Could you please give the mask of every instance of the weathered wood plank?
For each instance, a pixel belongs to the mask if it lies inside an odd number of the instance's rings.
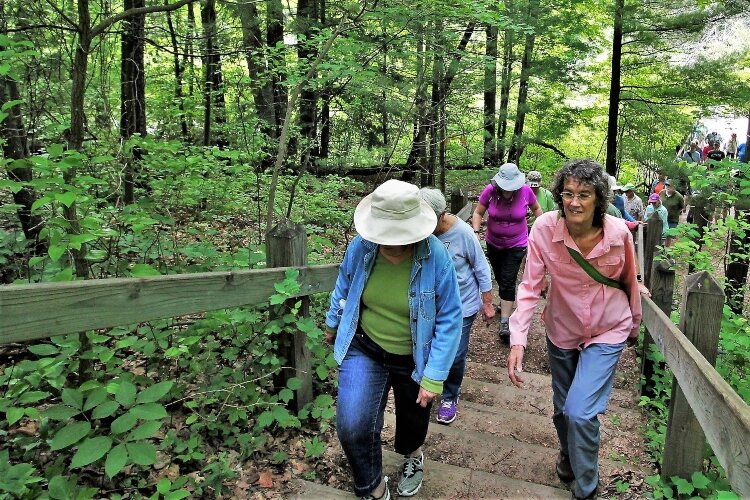
[[[467,222],[470,220],[474,208],[474,204],[472,202],[468,202],[464,207],[455,214],[458,218]]]
[[[643,322],[664,356],[702,428],[708,441],[723,467],[734,490],[741,497],[750,497],[750,408],[732,389],[693,345],[650,298],[642,297],[643,311]]]
[[[645,286],[650,288],[651,270],[655,256],[657,252],[657,246],[661,244],[663,223],[658,214],[655,211],[647,221],[647,225],[645,233],[645,239],[643,247],[644,257],[644,266],[641,271]]]
[[[651,293],[651,297],[655,304],[668,316],[670,315],[674,293],[675,271],[670,265],[668,260],[660,260],[653,264],[649,290]],[[641,355],[641,373],[645,381],[641,389],[641,394],[650,397],[654,396],[655,385],[653,380],[654,370],[653,362],[648,356],[653,341],[650,335],[645,335],[643,341],[643,347]]]
[[[287,268],[201,273],[134,278],[120,278],[67,282],[8,286],[0,287],[0,344],[36,339],[93,329],[104,328],[224,308],[265,302],[275,293],[274,284],[283,280]],[[338,273],[338,264],[299,268],[301,289],[298,297],[332,290]]]

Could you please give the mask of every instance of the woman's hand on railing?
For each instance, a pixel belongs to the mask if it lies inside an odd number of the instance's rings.
[[[648,297],[651,297],[651,294],[649,290],[642,282],[638,282],[638,285],[639,293]]]

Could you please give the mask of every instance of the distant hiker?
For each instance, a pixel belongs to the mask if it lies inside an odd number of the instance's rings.
[[[661,204],[668,212],[667,222],[670,230],[676,228],[679,223],[679,217],[685,210],[685,201],[683,196],[675,188],[670,179],[665,180],[666,188],[661,192],[660,197]],[[666,246],[670,246],[675,242],[675,237],[671,236],[666,236]]]
[[[645,212],[645,208],[641,199],[635,193],[635,186],[632,184],[628,184],[623,187],[625,194],[624,196],[625,200],[625,211],[629,213],[636,221],[642,221]]]
[[[432,234],[437,222],[434,210],[420,198],[416,186],[397,180],[389,180],[378,187],[358,204],[354,214],[354,224],[359,235],[348,245],[331,298],[326,318],[326,340],[334,345],[334,358],[340,366],[336,420],[336,431],[352,470],[355,495],[371,499],[391,499],[388,480],[382,473],[381,432],[388,393],[393,389],[396,415],[394,450],[404,456],[397,492],[402,496],[413,496],[420,489],[423,479],[424,457],[422,450],[428,427],[432,401],[441,392],[458,347],[462,316],[459,289],[453,263],[444,245]]]
[[[646,223],[653,213],[656,212],[662,221],[662,233],[661,236],[663,241],[669,228],[668,219],[668,213],[666,208],[661,203],[661,199],[659,194],[653,193],[648,198],[649,205],[646,209],[645,214]]]
[[[441,401],[436,417],[437,423],[450,424],[456,419],[460,392],[465,371],[471,328],[480,309],[484,319],[487,323],[496,315],[492,299],[492,278],[490,268],[482,248],[472,229],[467,223],[446,211],[447,203],[441,191],[433,188],[422,188],[419,192],[420,196],[433,210],[437,216],[437,225],[433,234],[446,246],[455,266],[459,287],[463,318],[460,341],[455,358],[443,386]]]
[[[530,171],[526,176],[526,180],[527,184],[535,195],[540,206],[543,212],[551,211],[557,208],[551,192],[547,189],[541,186],[542,178],[541,173],[537,171]],[[530,229],[536,217],[527,212],[527,222]]]
[[[691,141],[689,148],[683,155],[683,159],[689,163],[700,163],[701,159],[701,153],[698,149],[698,141]]]
[[[623,187],[618,185],[616,178],[613,176],[608,176],[609,184],[612,194],[612,200],[611,204],[615,207],[622,218],[629,222],[637,222],[625,209],[625,199],[621,193],[624,191]],[[613,214],[609,211],[607,212],[611,214]]]
[[[508,322],[516,296],[516,280],[521,263],[526,253],[528,230],[526,219],[528,209],[536,218],[542,214],[542,210],[533,191],[525,183],[524,175],[514,163],[506,163],[500,167],[499,171],[480,194],[478,203],[472,215],[472,224],[474,231],[478,236],[483,216],[488,213],[485,237],[489,261],[499,286],[500,306],[500,325],[499,336],[502,344],[508,345],[510,334]]]
[[[596,499],[599,478],[598,457],[600,441],[598,414],[605,412],[612,389],[616,366],[627,340],[632,346],[639,334],[641,315],[641,293],[649,293],[638,280],[633,238],[623,222],[606,214],[610,193],[607,176],[599,164],[589,158],[568,161],[557,174],[552,190],[559,209],[539,216],[530,233],[527,262],[518,293],[518,307],[510,318],[511,350],[506,363],[511,383],[521,387],[523,361],[527,338],[546,273],[551,276],[551,283],[542,317],[547,333],[547,346],[552,380],[554,412],[553,421],[561,444],[555,471],[563,482],[574,482],[571,489],[573,499]]]
[[[711,148],[707,154],[706,161],[712,161],[719,162],[724,160],[725,156],[724,152],[720,149],[718,140],[711,143]]]
[[[663,168],[657,168],[657,179],[652,182],[649,192],[649,194],[655,193],[659,194],[664,187],[664,182],[666,178],[666,174]]]
[[[737,154],[738,146],[737,135],[736,133],[732,133],[729,140],[727,141],[726,148],[726,154],[728,158],[732,159],[736,158]]]

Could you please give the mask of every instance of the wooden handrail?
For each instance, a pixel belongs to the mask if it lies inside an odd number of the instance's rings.
[[[0,344],[38,339],[58,335],[143,322],[158,319],[265,302],[276,292],[274,285],[284,279],[287,268],[268,269],[169,275],[138,278],[119,278],[9,286],[0,287]],[[299,267],[300,292],[295,296],[302,296],[333,290],[338,272],[338,264]]]
[[[741,498],[750,497],[750,408],[659,307],[649,298],[642,295],[643,322],[664,356],[719,461],[724,468],[728,479],[734,490]]]

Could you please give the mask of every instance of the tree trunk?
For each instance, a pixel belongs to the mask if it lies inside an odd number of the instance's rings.
[[[183,90],[183,78],[184,66],[180,63],[179,51],[180,51],[175,28],[172,19],[171,12],[166,13],[168,27],[173,53],[173,61],[175,77],[175,98],[177,101],[179,110],[181,134],[184,141],[188,141],[189,133],[185,111],[185,106]],[[192,5],[188,5],[188,9],[192,9]]]
[[[508,161],[520,165],[520,158],[523,153],[524,147],[522,141],[523,132],[527,110],[528,94],[528,86],[531,70],[535,40],[535,32],[531,32],[526,34],[524,51],[521,68],[518,97],[516,109],[516,118],[514,126],[514,131],[512,143],[508,155]],[[537,15],[538,4],[538,0],[529,0],[527,22],[533,27],[536,23],[534,22]]]
[[[511,79],[513,59],[514,31],[507,29],[504,31],[503,52],[503,65],[501,75],[500,103],[498,115],[497,138],[497,163],[504,163],[506,148],[506,139],[508,119],[509,114],[508,109],[510,98]]]
[[[221,57],[218,45],[217,34],[215,0],[206,0],[201,9],[201,19],[205,40],[205,58],[204,101],[205,108],[204,115],[204,128],[203,145],[208,146],[213,144],[223,149],[228,145],[224,129],[226,123],[224,90],[221,63]],[[216,133],[212,133],[212,124],[216,125],[218,129]],[[213,142],[211,136],[215,136]]]
[[[267,45],[270,50],[269,65],[268,69],[271,74],[272,90],[276,132],[275,137],[280,137],[281,130],[286,112],[288,97],[286,89],[284,85],[285,66],[283,36],[284,38],[283,23],[283,9],[281,0],[267,0],[267,28],[266,33],[267,41]]]
[[[321,98],[322,102],[321,111],[319,119],[320,125],[320,145],[319,158],[325,159],[329,157],[330,143],[330,104],[333,94],[331,82],[325,84],[321,92]],[[319,18],[321,26],[328,27],[326,16],[326,5],[325,0],[318,0],[319,4]]]
[[[5,111],[8,115],[0,124],[0,136],[3,140],[2,147],[4,158],[14,161],[8,165],[8,175],[11,180],[21,183],[26,183],[32,180],[33,176],[31,165],[28,161],[29,153],[27,137],[20,104],[16,104]],[[17,212],[22,229],[27,240],[35,244],[35,254],[40,255],[44,250],[45,245],[38,241],[38,237],[43,225],[41,217],[37,215],[32,215],[31,208],[37,197],[35,191],[25,185],[23,188],[13,194],[14,203],[21,206]],[[4,107],[7,102],[20,100],[20,93],[16,81],[9,76],[1,76],[0,81],[0,107]],[[0,46],[0,50],[5,50],[5,47]]]
[[[121,100],[120,135],[124,142],[128,141],[134,134],[146,135],[145,98],[144,32],[145,14],[128,17],[123,21],[121,39]],[[141,156],[140,148],[136,146],[132,150],[130,155],[126,155],[124,181],[124,203],[129,204],[134,203],[135,172]],[[145,7],[144,0],[123,0],[124,10]]]
[[[277,120],[274,107],[273,86],[271,79],[267,74],[269,61],[264,54],[267,49],[261,32],[260,19],[255,2],[238,2],[237,7],[242,27],[243,37],[243,47],[248,68],[249,84],[260,125],[260,131],[262,138],[260,170],[265,170],[273,166],[275,154],[274,150],[275,142],[278,136]]]
[[[429,154],[427,168],[421,172],[421,186],[435,186],[435,169],[438,158],[438,151],[440,128],[440,116],[441,102],[444,97],[442,94],[443,87],[442,83],[444,71],[444,60],[441,51],[437,50],[433,54],[432,77],[432,88],[430,105],[427,120],[427,124],[429,128],[430,139],[429,144]],[[442,20],[436,20],[434,30],[434,34],[433,38],[437,47],[442,47],[444,44]]]
[[[489,25],[486,29],[486,56],[484,72],[484,147],[483,162],[485,166],[497,166],[497,154],[495,134],[496,132],[495,110],[496,106],[497,72],[498,27]]]
[[[195,94],[195,61],[193,40],[196,32],[196,27],[194,7],[193,3],[188,4],[187,17],[187,35],[185,39],[185,52],[183,60],[183,67],[189,67],[188,90],[188,95],[192,98]]]
[[[613,43],[611,69],[611,79],[609,101],[606,155],[605,166],[606,172],[610,175],[616,176],[618,168],[617,165],[617,138],[621,83],[621,69],[623,26],[623,18],[624,0],[614,0],[614,16]]]
[[[319,156],[319,149],[317,145],[317,96],[313,87],[316,76],[313,75],[311,84],[304,87],[300,96],[299,113],[300,135],[305,144],[302,153],[302,158],[308,157],[312,160]],[[311,64],[317,55],[312,39],[314,35],[314,24],[317,18],[316,7],[316,0],[297,0],[297,26],[299,34],[298,55],[300,60]]]

